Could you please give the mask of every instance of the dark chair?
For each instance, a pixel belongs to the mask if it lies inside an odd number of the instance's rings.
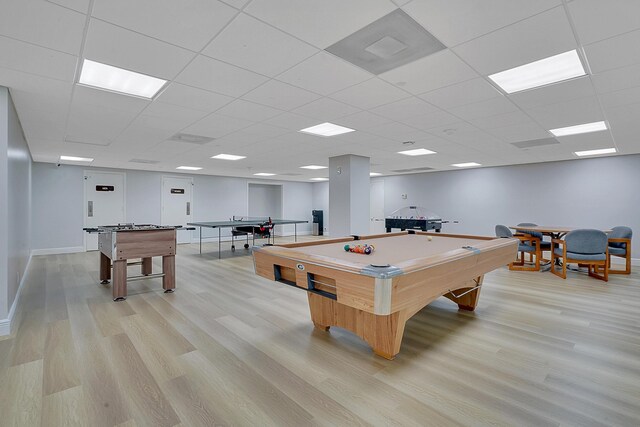
[[[502,238],[516,238],[520,240],[518,251],[521,253],[520,258],[509,264],[509,269],[517,271],[540,271],[540,239],[531,235],[513,234],[509,228],[503,225],[496,225],[495,230],[496,236]],[[524,257],[526,252],[535,256],[535,267],[526,267]]]
[[[589,276],[597,278],[601,280],[608,281],[608,242],[607,235],[603,232],[599,230],[589,229],[580,229],[569,232],[564,239],[553,239],[552,244],[557,245],[552,252],[551,267],[551,272],[561,278],[566,279],[566,271],[568,263],[573,263],[581,265],[587,265]],[[562,269],[558,271],[556,264],[556,258],[562,258]],[[603,275],[598,274],[599,268],[603,268]]]
[[[608,235],[608,252],[609,250],[608,265],[610,274],[631,274],[631,244],[632,232],[631,228],[624,226],[618,226],[613,228],[611,232]],[[624,270],[615,270],[611,269],[611,256],[615,256],[625,258],[625,263],[626,265]]]
[[[520,230],[515,230],[519,234],[527,235],[527,234],[540,239],[540,248],[542,255],[546,251],[551,252],[552,245],[551,241],[547,241],[543,240],[543,234],[539,232],[534,231]],[[531,223],[520,223],[516,226],[536,226],[539,224]],[[550,261],[547,259],[541,258],[542,261]],[[530,254],[532,260],[533,255]]]

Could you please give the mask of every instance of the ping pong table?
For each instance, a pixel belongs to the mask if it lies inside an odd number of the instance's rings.
[[[218,258],[221,258],[221,239],[222,235],[221,230],[224,228],[231,228],[232,250],[234,249],[234,240],[236,236],[243,235],[247,235],[247,242],[244,247],[248,249],[248,235],[251,234],[255,245],[255,235],[257,234],[265,236],[269,238],[269,242],[275,242],[275,234],[272,229],[277,225],[294,225],[294,240],[297,241],[297,224],[308,223],[308,220],[296,220],[249,217],[239,217],[235,216],[227,221],[199,222],[188,223],[187,226],[199,227],[199,246],[200,254],[202,254],[202,228],[218,229]]]

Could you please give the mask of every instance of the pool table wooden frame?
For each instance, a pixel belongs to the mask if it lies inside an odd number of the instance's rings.
[[[514,261],[517,251],[517,240],[487,237],[413,231],[322,240],[273,246],[255,247],[253,252],[256,275],[307,290],[311,317],[315,327],[327,331],[332,325],[352,331],[366,341],[373,349],[374,353],[388,359],[393,359],[399,352],[406,322],[421,309],[440,296],[444,296],[457,304],[461,310],[474,310],[477,304],[484,274]],[[355,264],[337,258],[333,259],[302,252],[298,248],[335,243],[348,243],[356,240],[375,239],[408,234],[431,236],[435,238],[464,238],[482,240],[472,247],[458,249],[401,262],[398,266],[362,268],[362,264]]]

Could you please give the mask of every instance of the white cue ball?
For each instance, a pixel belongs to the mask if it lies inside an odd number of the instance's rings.
[[[427,237],[428,241],[432,241],[432,237],[430,236]]]

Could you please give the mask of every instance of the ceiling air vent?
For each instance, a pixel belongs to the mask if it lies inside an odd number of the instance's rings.
[[[556,144],[560,143],[554,138],[542,138],[544,139],[529,140],[512,143],[515,147],[522,149],[526,149],[531,148],[548,145]]]
[[[133,163],[148,164],[156,164],[160,163],[159,161],[143,159],[132,159],[128,161]]]
[[[400,173],[417,172],[422,172],[430,170],[434,170],[434,168],[428,167],[422,167],[418,168],[402,169],[396,170],[392,170],[392,172]]]
[[[445,46],[401,9],[396,10],[359,30],[327,48],[326,51],[344,59],[349,62],[372,73],[377,75],[401,66],[445,49]]]
[[[174,135],[168,140],[189,143],[202,145],[211,142],[216,138],[197,135],[182,133],[178,133]]]

